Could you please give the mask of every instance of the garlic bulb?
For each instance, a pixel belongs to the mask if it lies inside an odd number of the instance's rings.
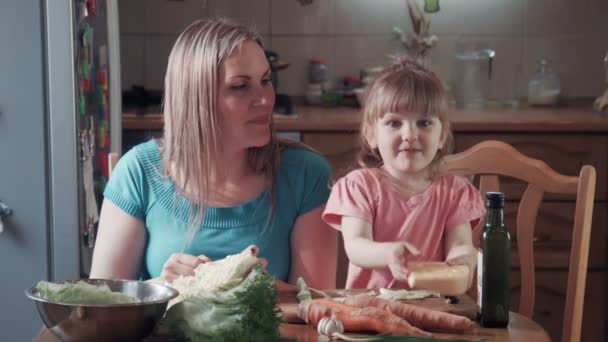
[[[343,324],[340,320],[336,318],[335,314],[332,310],[332,315],[329,317],[324,317],[318,322],[317,326],[317,330],[321,335],[325,335],[331,337],[336,333],[342,334],[344,332],[344,328]]]

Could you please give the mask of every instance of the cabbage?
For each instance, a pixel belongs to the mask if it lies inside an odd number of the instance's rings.
[[[139,299],[120,292],[113,292],[107,284],[94,285],[80,280],[76,283],[54,283],[43,281],[39,281],[36,288],[41,297],[49,301],[73,304],[124,304],[137,303],[141,302]]]
[[[228,256],[222,259],[211,262],[203,263],[196,267],[194,276],[180,276],[171,283],[165,284],[174,288],[179,292],[179,296],[169,302],[169,307],[190,297],[205,292],[229,289],[243,282],[244,278],[258,261],[258,258],[252,253],[250,248],[247,248],[240,253]]]
[[[278,326],[283,321],[277,303],[278,289],[275,284],[274,277],[263,270],[262,264],[257,262],[247,276],[239,283],[228,289],[205,290],[190,294],[187,298],[171,307],[167,312],[160,324],[159,333],[175,336],[184,337],[192,341],[273,341],[279,338]]]

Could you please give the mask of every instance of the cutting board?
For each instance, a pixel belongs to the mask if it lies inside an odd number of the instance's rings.
[[[449,303],[445,297],[430,297],[421,299],[409,300],[403,300],[400,302],[416,305],[422,307],[467,317],[471,319],[476,319],[478,314],[478,306],[467,294],[457,297],[457,303]],[[304,323],[298,316],[297,311],[299,303],[296,296],[297,291],[293,290],[280,291],[279,298],[279,306],[283,312],[283,316],[288,323]],[[343,297],[347,295],[352,295],[371,292],[370,290],[358,290],[322,290],[332,297]],[[321,298],[321,295],[313,292],[312,295],[313,298]]]

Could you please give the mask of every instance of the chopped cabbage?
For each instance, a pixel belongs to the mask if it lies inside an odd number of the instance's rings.
[[[79,281],[75,283],[54,283],[43,281],[39,281],[36,288],[41,297],[49,301],[73,304],[122,304],[137,303],[141,302],[138,298],[119,292],[113,292],[107,284],[94,285],[83,281]]]

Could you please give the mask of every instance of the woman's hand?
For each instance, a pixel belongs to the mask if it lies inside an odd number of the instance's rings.
[[[408,270],[406,266],[411,256],[414,256],[420,254],[420,251],[408,242],[403,241],[399,242],[392,243],[388,250],[387,261],[387,265],[390,270],[392,275],[395,280],[404,281],[407,279],[408,274]]]
[[[167,282],[171,282],[180,276],[189,276],[194,275],[194,271],[198,265],[211,261],[211,259],[203,255],[197,256],[181,253],[173,253],[164,265],[161,273],[160,278]]]

